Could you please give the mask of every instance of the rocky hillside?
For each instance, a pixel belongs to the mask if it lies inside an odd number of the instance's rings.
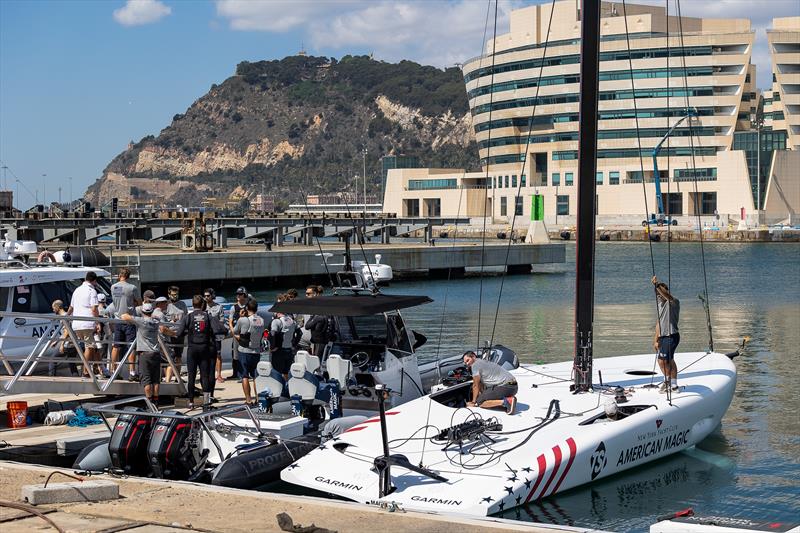
[[[361,174],[363,146],[367,148],[368,192],[377,193],[380,185],[380,155],[401,154],[417,156],[423,166],[477,168],[478,162],[461,71],[455,68],[443,70],[406,61],[394,65],[362,57],[346,56],[339,61],[322,57],[294,56],[280,60],[238,64],[236,74],[210,90],[156,136],[147,136],[113,159],[87,193],[87,199],[98,205],[115,196],[123,202],[132,201],[195,205],[208,196],[246,201],[260,191],[275,195],[283,204],[300,200],[303,193],[338,192],[352,187],[354,174]]]

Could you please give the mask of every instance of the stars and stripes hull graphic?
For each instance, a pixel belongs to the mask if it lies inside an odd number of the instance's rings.
[[[577,395],[569,391],[572,362],[520,367],[512,372],[519,382],[517,412],[509,416],[504,411],[464,407],[464,400],[471,384],[458,385],[393,408],[386,420],[391,455],[402,455],[413,465],[421,465],[448,480],[439,481],[396,465],[391,467],[392,492],[381,498],[374,459],[382,456],[381,426],[377,418],[369,419],[303,457],[280,475],[286,481],[364,503],[395,503],[406,509],[475,516],[486,516],[551,497],[558,493],[623,471],[693,446],[717,427],[731,402],[736,382],[736,367],[724,354],[687,353],[675,355],[679,369],[690,364],[692,369],[680,377],[681,390],[669,397],[648,386],[655,378],[639,375],[653,366],[653,355],[643,355],[595,359],[595,372],[602,371],[604,383],[624,387],[627,402],[619,404],[620,416],[613,420],[606,418],[604,406],[615,397],[610,390],[601,389]],[[447,428],[477,420],[499,422],[503,429],[474,431],[459,441],[448,438]]]

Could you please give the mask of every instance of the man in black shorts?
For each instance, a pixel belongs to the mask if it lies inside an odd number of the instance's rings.
[[[263,318],[257,314],[259,304],[254,300],[249,300],[246,305],[247,316],[240,317],[234,326],[233,335],[239,346],[239,356],[240,370],[242,374],[242,385],[246,403],[250,404],[256,401],[258,393],[255,386],[256,370],[262,352],[261,342],[266,326]],[[252,395],[251,392],[251,381],[252,383]]]
[[[140,309],[142,316],[137,318],[125,312],[120,318],[136,327],[136,351],[140,352],[139,359],[139,369],[140,381],[144,388],[144,394],[151,401],[157,404],[159,395],[159,386],[161,379],[161,354],[158,342],[158,332],[174,337],[175,333],[164,325],[159,326],[159,320],[153,317],[154,305],[150,302],[144,302]]]
[[[518,389],[516,378],[509,372],[493,362],[477,358],[475,352],[468,351],[463,354],[463,362],[471,370],[473,378],[472,396],[473,401],[466,404],[471,407],[475,406],[483,408],[503,407],[508,414],[514,414]]]

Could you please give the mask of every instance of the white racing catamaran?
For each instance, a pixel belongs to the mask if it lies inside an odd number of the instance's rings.
[[[387,410],[381,402],[380,415],[359,423],[287,467],[280,475],[285,481],[360,502],[384,505],[395,504],[407,509],[486,517],[641,465],[691,447],[704,439],[719,425],[734,395],[737,373],[732,354],[716,353],[710,341],[708,351],[675,354],[681,388],[661,394],[654,384],[654,354],[611,357],[592,360],[596,161],[600,15],[600,0],[582,0],[581,74],[575,340],[574,361],[543,365],[521,365],[511,371],[518,384],[516,413],[467,407],[472,382],[457,384]]]

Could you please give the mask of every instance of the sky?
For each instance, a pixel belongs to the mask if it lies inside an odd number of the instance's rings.
[[[391,61],[406,59],[446,68],[481,53],[488,0],[207,0],[0,0],[0,164],[0,187],[14,190],[17,205],[25,209],[38,202],[78,198],[101,175],[105,166],[131,142],[159,132],[214,85],[232,75],[238,62],[279,59],[305,49],[310,55],[336,56],[373,53],[376,59]],[[777,16],[800,16],[800,3],[796,0],[682,0],[684,16],[750,18],[758,37],[752,60],[758,66],[758,87],[769,88],[771,73],[764,31]],[[509,9],[542,2],[535,0],[499,0],[498,34],[507,31]],[[638,0],[663,6],[665,0]]]

